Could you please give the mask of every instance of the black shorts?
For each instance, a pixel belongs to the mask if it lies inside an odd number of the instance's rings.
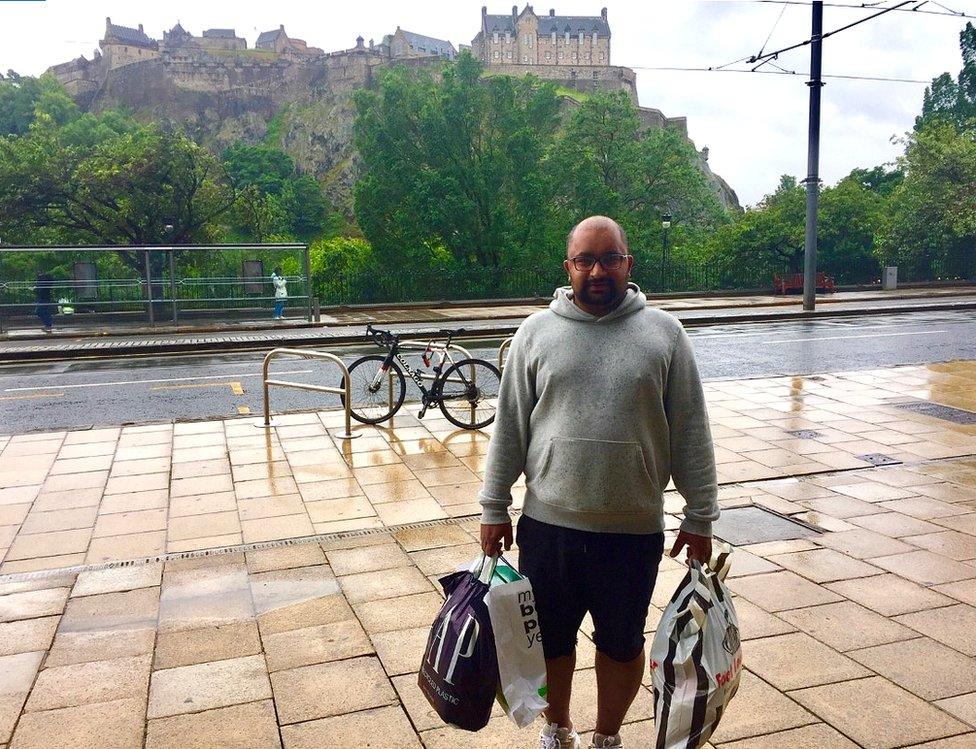
[[[520,571],[531,582],[536,603],[545,657],[549,659],[569,655],[576,646],[578,630],[587,611],[591,614],[594,626],[593,638],[598,651],[619,662],[627,662],[640,655],[645,643],[644,628],[664,545],[664,533],[641,535],[582,531],[544,523],[523,515],[518,521],[517,538]]]

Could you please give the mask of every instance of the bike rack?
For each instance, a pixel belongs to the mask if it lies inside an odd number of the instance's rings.
[[[498,354],[498,368],[500,372],[504,372],[505,360],[505,353],[512,343],[514,339],[514,335],[502,341],[499,347]]]
[[[352,433],[351,428],[351,404],[350,381],[348,369],[339,357],[329,353],[316,351],[286,348],[275,348],[265,356],[263,364],[263,403],[264,423],[258,426],[266,429],[271,426],[269,391],[269,386],[289,387],[298,389],[342,395],[344,396],[345,433],[337,436],[344,440],[352,439],[361,435]],[[294,356],[306,359],[317,359],[329,361],[337,365],[343,375],[343,387],[324,386],[269,379],[269,367],[272,360],[284,355]]]

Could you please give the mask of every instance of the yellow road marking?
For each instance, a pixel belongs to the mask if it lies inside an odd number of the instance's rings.
[[[224,382],[189,383],[158,386],[150,388],[151,391],[196,388],[221,387],[233,385],[234,383],[229,381]]]
[[[12,400],[29,399],[48,398],[61,397],[66,394],[63,392],[56,392],[54,393],[37,393],[9,396],[0,396],[0,400]]]
[[[249,406],[238,406],[237,411],[239,415],[249,415],[251,412]]]
[[[244,391],[242,387],[240,382],[231,382],[230,384],[231,390],[234,395],[243,395]]]

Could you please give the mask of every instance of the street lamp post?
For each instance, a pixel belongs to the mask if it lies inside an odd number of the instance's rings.
[[[668,231],[671,226],[671,214],[664,214],[662,217],[663,238],[662,259],[660,279],[662,293],[667,290],[667,274],[666,270],[667,266],[668,246]]]

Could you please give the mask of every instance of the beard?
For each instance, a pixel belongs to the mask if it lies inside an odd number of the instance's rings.
[[[619,285],[611,278],[606,278],[602,280],[602,289],[594,290],[591,281],[586,281],[580,289],[577,295],[582,303],[595,307],[610,308],[616,305],[621,300],[623,293]]]

